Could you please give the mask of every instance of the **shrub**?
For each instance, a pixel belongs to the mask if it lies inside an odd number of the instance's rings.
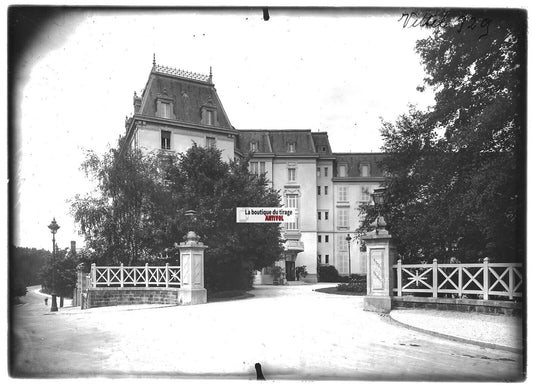
[[[342,283],[337,285],[337,290],[350,292],[357,293],[366,294],[366,275],[352,274],[349,278],[349,283]]]
[[[297,280],[301,279],[300,278],[300,277],[305,278],[308,274],[307,270],[305,265],[301,266],[299,266],[295,268]]]
[[[318,267],[319,282],[338,282],[339,278],[339,275],[337,270],[334,266],[326,265],[322,265]]]

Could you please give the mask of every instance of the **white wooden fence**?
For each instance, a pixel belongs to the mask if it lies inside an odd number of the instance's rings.
[[[518,263],[492,263],[486,257],[482,263],[452,264],[439,264],[435,258],[432,264],[402,264],[401,259],[392,267],[396,272],[396,287],[393,289],[396,295],[401,296],[407,294],[423,293],[432,297],[441,297],[446,294],[460,298],[464,295],[475,295],[486,300],[493,296],[502,296],[507,297],[511,300],[522,296],[523,279],[522,264]]]
[[[150,266],[147,264],[144,266],[125,266],[122,264],[119,266],[97,266],[92,263],[90,275],[90,287],[134,287],[181,287],[181,277],[180,266],[170,266],[167,264],[164,266]]]

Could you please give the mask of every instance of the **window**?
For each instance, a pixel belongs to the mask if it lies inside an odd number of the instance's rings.
[[[337,247],[337,251],[342,252],[347,252],[347,242],[345,239],[345,235],[343,234],[337,234],[337,242],[336,240]]]
[[[258,173],[258,162],[250,162],[250,173],[257,175]]]
[[[328,167],[325,167],[324,170],[324,176],[327,177],[328,175]]]
[[[166,102],[160,102],[159,106],[160,110],[159,114],[161,118],[171,118],[171,107],[170,103]]]
[[[321,243],[322,242],[322,238],[321,235],[318,235],[318,243]]]
[[[328,195],[328,186],[324,186],[324,195]]]
[[[367,163],[363,164],[362,163],[360,167],[361,175],[362,177],[366,177],[370,176],[370,165]]]
[[[324,219],[327,220],[328,220],[329,216],[329,212],[327,211],[325,211],[324,215],[325,215]]]
[[[296,168],[288,168],[288,180],[291,182],[296,181]]]
[[[216,139],[213,137],[206,137],[206,147],[208,148],[212,148],[216,147]]]
[[[346,186],[339,186],[338,189],[338,201],[347,201],[347,195],[348,187]]]
[[[214,125],[214,111],[210,110],[206,110],[206,124],[209,125]]]
[[[321,214],[320,210],[317,214],[318,218],[318,220],[321,220]]]
[[[322,148],[322,152],[326,152],[327,150],[328,149],[324,146],[322,146],[321,150]]]
[[[266,172],[266,163],[263,161],[259,163],[260,167],[260,173],[263,174]]]
[[[321,195],[321,187],[319,186],[317,186],[317,195]]]
[[[317,167],[317,177],[320,177],[321,175],[320,167]]]
[[[295,151],[295,142],[289,142],[288,145],[288,152],[290,153],[294,153]]]
[[[338,169],[339,175],[339,177],[346,177],[346,165],[339,165]]]
[[[258,146],[257,142],[251,142],[250,145],[250,151],[255,152],[257,152]]]
[[[339,227],[348,227],[348,210],[346,209],[342,209],[342,208],[338,210],[338,223]]]
[[[366,202],[370,201],[370,188],[367,186],[362,186],[361,189],[361,201]]]
[[[171,142],[170,144],[171,138],[171,132],[169,131],[161,131],[161,149],[166,150],[170,150],[171,148]]]
[[[325,235],[325,243],[329,243],[329,235]]]
[[[325,263],[328,264],[329,264],[329,255],[326,254],[325,257]]]
[[[296,210],[295,218],[295,222],[286,223],[286,226],[287,230],[298,230],[299,226],[299,215],[298,211],[299,207],[299,198],[298,194],[287,194],[286,197],[286,206],[290,208],[295,208]]]
[[[318,258],[318,262],[319,264],[322,263],[322,257],[319,253]]]

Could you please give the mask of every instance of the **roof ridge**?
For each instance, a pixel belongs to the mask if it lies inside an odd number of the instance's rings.
[[[171,67],[161,65],[154,63],[153,65],[152,72],[155,72],[168,75],[189,79],[202,82],[211,83],[212,79],[212,73],[209,75],[202,74],[193,72]]]

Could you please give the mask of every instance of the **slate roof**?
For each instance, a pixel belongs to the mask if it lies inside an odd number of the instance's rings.
[[[321,155],[327,156],[331,156],[333,154],[332,153],[327,132],[313,132],[312,135],[313,141],[315,145],[316,151]]]
[[[270,144],[270,140],[268,135],[268,131],[262,130],[239,130],[238,135],[236,139],[236,148],[240,149],[243,153],[247,153],[251,151],[251,143],[253,142],[257,143],[257,151],[254,153],[272,153],[272,148]]]
[[[219,128],[232,129],[231,124],[225,112],[212,81],[212,75],[204,75],[158,65],[154,63],[146,86],[142,94],[140,110],[136,114],[152,117],[156,117],[156,100],[158,96],[171,100],[174,104],[173,113],[176,121],[201,125],[201,108],[205,105],[211,105],[217,108],[217,121],[214,126]]]
[[[347,165],[347,174],[346,178],[364,178],[361,174],[361,170],[360,168],[361,164],[368,163],[370,166],[370,177],[381,178],[384,176],[382,168],[380,167],[380,163],[386,154],[380,153],[332,153],[335,158],[334,177],[341,179],[338,175],[338,165],[343,164]]]

